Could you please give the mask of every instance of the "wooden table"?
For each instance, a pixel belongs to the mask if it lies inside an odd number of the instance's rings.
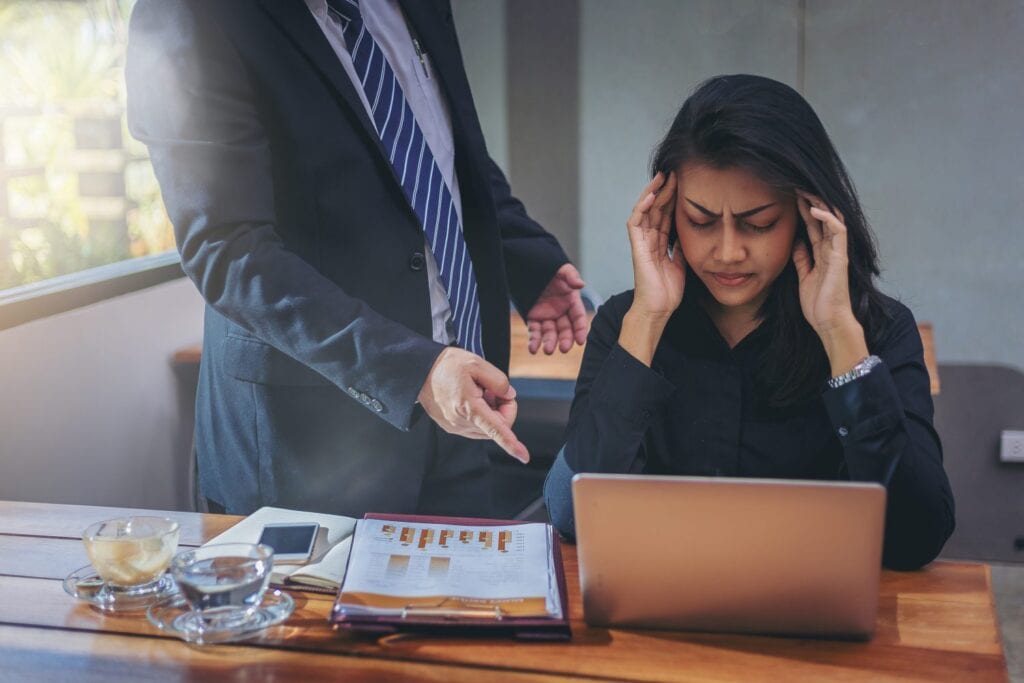
[[[883,572],[877,635],[869,643],[591,628],[582,621],[575,547],[564,546],[574,639],[566,643],[519,643],[512,640],[395,636],[379,639],[334,632],[325,621],[331,605],[330,596],[294,592],[297,611],[287,622],[244,644],[195,647],[158,633],[141,615],[106,615],[65,595],[60,579],[87,561],[77,534],[93,521],[145,511],[94,507],[0,502],[0,680],[121,681],[205,680],[228,681],[398,680],[403,681],[548,681],[565,679],[617,681],[722,680],[847,681],[932,680],[1006,681],[1007,673],[993,605],[989,571],[986,565],[938,562],[917,573]],[[151,512],[170,515],[181,523],[181,546],[196,546],[239,520],[231,516]]]

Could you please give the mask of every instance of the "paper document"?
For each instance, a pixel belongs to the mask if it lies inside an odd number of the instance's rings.
[[[347,573],[336,608],[346,613],[399,614],[449,613],[455,616],[535,616],[561,618],[561,607],[551,545],[554,541],[550,525],[540,523],[499,526],[483,526],[392,521],[384,519],[365,519],[358,522]]]
[[[247,543],[257,543],[266,524],[277,523],[320,523],[320,528],[310,560],[302,565],[283,564],[275,563],[271,576],[271,582],[278,585],[301,584],[334,591],[342,583],[357,519],[349,517],[271,507],[262,507],[237,524],[205,544],[240,542]]]

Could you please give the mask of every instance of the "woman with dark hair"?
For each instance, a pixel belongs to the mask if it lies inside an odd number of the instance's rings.
[[[564,445],[544,485],[551,521],[563,534],[574,535],[570,480],[576,472],[632,473],[871,481],[885,484],[888,494],[883,562],[891,568],[913,569],[935,559],[954,527],[954,502],[942,464],[941,444],[932,424],[933,409],[921,342],[911,310],[878,292],[872,279],[879,273],[875,245],[852,183],[822,124],[808,103],[792,88],[762,76],[736,75],[710,78],[687,99],[655,153],[651,180],[627,220],[636,289],[614,296],[597,312],[586,346]]]

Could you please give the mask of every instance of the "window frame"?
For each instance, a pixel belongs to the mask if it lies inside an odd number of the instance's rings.
[[[67,312],[184,277],[179,255],[175,250],[124,260],[0,291],[0,331],[44,318]]]

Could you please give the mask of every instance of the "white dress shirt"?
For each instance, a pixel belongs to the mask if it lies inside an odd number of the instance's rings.
[[[404,16],[396,0],[362,0],[359,4],[365,27],[377,42],[393,71],[451,194],[460,223],[462,219],[461,197],[455,172],[453,138],[449,113],[437,79],[433,77],[432,66],[426,53],[421,62]],[[341,25],[333,13],[328,11],[326,0],[304,0],[340,61],[373,122],[372,110],[355,70],[351,55],[347,49]],[[438,267],[425,235],[424,247],[432,315],[432,338],[443,345],[455,341],[450,305],[444,284],[440,278]]]

